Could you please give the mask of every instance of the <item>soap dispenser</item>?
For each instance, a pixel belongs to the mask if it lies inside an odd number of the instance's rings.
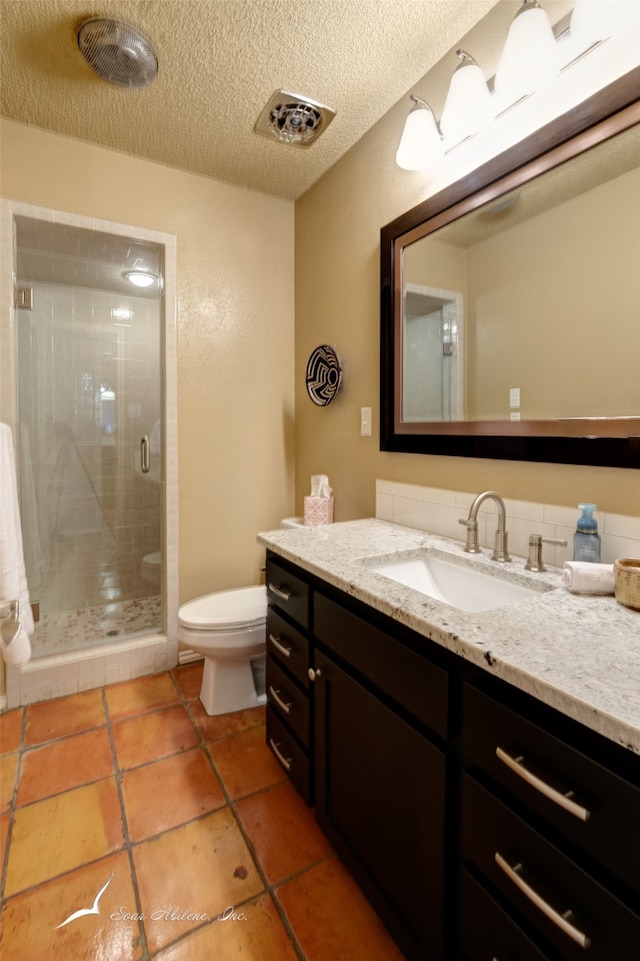
[[[574,535],[574,552],[573,557],[574,561],[600,563],[600,537],[597,532],[597,522],[593,515],[597,505],[588,503],[582,503],[577,506],[582,512],[576,523],[576,531]]]

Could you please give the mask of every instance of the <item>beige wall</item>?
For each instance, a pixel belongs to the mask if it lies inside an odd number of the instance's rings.
[[[179,568],[181,601],[211,590],[259,582],[264,557],[254,540],[257,530],[273,527],[293,510],[293,289],[285,280],[293,275],[293,203],[200,177],[7,121],[2,121],[1,190],[5,198],[170,233],[177,236],[179,477]]]
[[[522,419],[565,417],[637,416],[640,400],[638,365],[640,361],[640,272],[638,268],[640,221],[637,204],[630,199],[640,197],[640,169],[636,169],[468,248],[468,360],[475,376],[468,400],[470,419],[509,419],[509,387],[520,387]]]
[[[436,184],[427,174],[402,172],[395,164],[394,157],[409,105],[408,100],[391,109],[296,205],[296,508],[300,511],[311,473],[327,473],[334,489],[336,521],[375,514],[375,478],[474,492],[493,487],[507,497],[571,506],[584,498],[595,501],[603,511],[640,515],[640,477],[636,470],[387,453],[379,450],[379,228],[459,176],[451,169],[438,171]],[[322,342],[334,345],[343,364],[343,386],[335,401],[327,408],[316,408],[306,396],[304,384],[305,363],[312,349]],[[359,434],[360,406],[373,406],[373,437],[363,439]],[[442,70],[431,102],[437,114],[441,108]],[[416,93],[429,99],[429,86],[416,85]],[[463,41],[462,46],[475,51],[477,47]]]

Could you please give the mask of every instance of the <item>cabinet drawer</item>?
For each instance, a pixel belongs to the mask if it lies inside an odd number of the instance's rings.
[[[464,868],[461,874],[460,936],[461,955],[466,961],[494,961],[498,959],[507,961],[549,961],[547,957],[516,924],[504,910]]]
[[[640,836],[637,826],[640,807],[640,789],[541,728],[470,685],[465,685],[463,711],[463,751],[466,765],[476,765],[494,780],[523,801],[574,843],[637,891],[639,886]],[[568,793],[576,806],[564,807]],[[551,797],[542,792],[552,788]]]
[[[309,747],[310,733],[310,704],[308,694],[304,693],[278,665],[270,655],[267,659],[266,674],[266,690],[268,703],[275,712],[298,737],[305,747]]]
[[[317,638],[346,661],[363,676],[375,684],[398,704],[441,736],[446,737],[448,680],[447,672],[388,635],[317,592],[314,596],[314,633]]]
[[[309,687],[308,669],[309,665],[309,643],[306,637],[290,625],[288,621],[270,607],[267,614],[266,646],[267,653],[274,656],[305,688]]]
[[[267,744],[289,778],[307,804],[312,803],[312,796],[309,758],[270,706],[267,706],[266,717],[266,734]]]
[[[628,956],[629,945],[640,944],[640,918],[632,912],[537,832],[495,798],[466,773],[463,777],[461,844],[464,862],[471,862],[534,927],[545,942],[551,944],[564,961],[610,961]]]
[[[266,579],[268,600],[270,604],[278,607],[292,619],[304,628],[309,626],[309,587],[303,580],[291,573],[285,567],[268,557],[266,568]]]

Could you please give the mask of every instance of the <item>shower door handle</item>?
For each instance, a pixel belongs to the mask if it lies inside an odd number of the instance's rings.
[[[141,472],[146,475],[150,470],[150,450],[149,439],[147,435],[144,435],[141,439]]]

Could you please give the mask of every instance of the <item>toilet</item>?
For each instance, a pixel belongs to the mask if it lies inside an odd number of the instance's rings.
[[[266,656],[266,624],[267,602],[266,586],[261,585],[216,592],[199,597],[181,606],[178,613],[178,637],[181,642],[195,652],[204,656],[204,668],[200,695],[200,699],[208,715],[218,715],[250,708],[266,703],[264,688],[264,668]]]
[[[265,584],[216,592],[201,596],[181,606],[178,612],[178,640],[194,652],[204,657],[204,667],[200,698],[207,714],[213,716],[242,710],[266,703],[265,683],[267,594]],[[303,518],[291,517],[281,520],[280,527],[303,527]]]

